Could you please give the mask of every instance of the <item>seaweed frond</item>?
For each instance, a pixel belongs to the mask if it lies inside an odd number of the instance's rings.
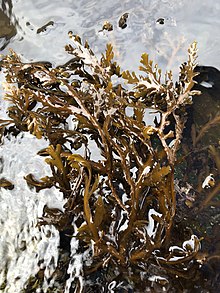
[[[174,175],[177,159],[177,152],[180,146],[182,134],[186,120],[185,108],[191,101],[191,96],[197,93],[193,90],[197,52],[197,47],[195,42],[189,47],[187,63],[182,65],[180,71],[180,80],[174,84],[171,72],[167,72],[163,80],[161,69],[144,53],[141,58],[140,74],[126,70],[122,72],[119,65],[114,60],[113,46],[109,43],[100,60],[94,55],[87,42],[83,43],[79,36],[74,36],[70,33],[71,44],[66,46],[67,53],[71,55],[71,59],[66,63],[55,68],[45,63],[23,63],[14,51],[2,59],[7,83],[17,85],[8,87],[6,97],[11,102],[8,111],[9,120],[1,121],[1,125],[5,127],[12,123],[21,131],[28,131],[39,139],[43,137],[48,140],[49,146],[38,154],[47,157],[45,161],[50,166],[52,175],[38,180],[31,173],[25,177],[28,184],[34,186],[37,190],[54,187],[59,189],[67,199],[64,213],[69,224],[75,219],[77,228],[77,236],[85,247],[92,246],[92,261],[84,271],[94,271],[107,264],[123,268],[128,265],[132,267],[147,269],[152,259],[166,269],[178,264],[172,261],[172,255],[161,256],[171,238],[171,231],[176,210],[176,197],[174,185]],[[194,258],[198,251],[198,240],[194,238],[195,243],[190,252],[185,248],[181,250],[181,261],[187,266]],[[160,119],[152,125],[148,125],[147,115],[149,108],[159,113]],[[130,90],[123,84],[123,80],[133,86]],[[62,216],[58,227],[64,225]],[[168,125],[173,126],[167,133]],[[94,152],[99,153],[94,160]],[[154,251],[160,251],[157,256]],[[47,215],[51,214],[47,208]],[[174,272],[178,275],[178,269]]]

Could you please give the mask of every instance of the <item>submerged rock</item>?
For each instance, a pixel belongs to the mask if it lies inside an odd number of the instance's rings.
[[[201,145],[218,144],[220,137],[220,129],[219,125],[220,121],[220,71],[214,67],[204,66],[197,66],[194,70],[199,72],[199,75],[194,78],[198,82],[194,87],[194,89],[201,91],[201,95],[198,95],[193,98],[193,103],[191,117],[196,133],[195,144],[200,143]]]
[[[0,43],[0,50],[2,50],[6,47],[9,42],[9,40],[17,34],[17,32],[16,28],[14,24],[12,24],[11,20],[6,14],[3,10],[0,9],[0,39],[2,39]]]

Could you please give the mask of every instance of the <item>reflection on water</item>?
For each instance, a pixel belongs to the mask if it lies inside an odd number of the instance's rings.
[[[55,63],[62,63],[65,58],[63,47],[68,41],[67,33],[70,30],[88,40],[96,54],[102,51],[106,43],[110,41],[114,44],[115,49],[122,64],[128,68],[132,68],[137,67],[140,54],[146,51],[149,52],[152,59],[160,63],[163,68],[174,68],[184,60],[186,49],[190,43],[196,39],[199,44],[199,62],[205,64],[220,67],[219,61],[217,57],[220,52],[219,20],[220,4],[216,1],[204,1],[194,0],[189,3],[187,0],[177,1],[172,0],[168,1],[151,0],[145,1],[133,1],[129,0],[123,1],[114,0],[110,1],[85,0],[77,1],[40,1],[18,0],[11,3],[8,1],[4,1],[2,7],[9,7],[9,16],[14,14],[20,26],[12,21],[17,30],[17,34],[10,42],[7,48],[12,47],[16,52],[21,53],[28,59],[53,61]],[[126,29],[121,29],[118,25],[119,18],[125,13],[129,13]],[[113,24],[113,31],[109,31],[99,32],[106,20]],[[46,30],[37,35],[37,30],[49,22],[54,22],[54,25],[46,27]],[[157,21],[162,18],[164,21]]]
[[[151,58],[157,62],[165,69],[176,68],[185,58],[186,47],[195,39],[199,42],[199,60],[201,64],[212,65],[220,69],[220,62],[218,58],[220,51],[219,20],[220,5],[217,1],[181,0],[177,1],[173,0],[166,1],[152,0],[99,1],[95,0],[66,1],[26,0],[9,1],[3,0],[0,12],[0,50],[5,54],[10,47],[29,60],[42,60],[51,61],[54,65],[66,62],[64,47],[69,41],[68,34],[70,30],[88,40],[93,50],[98,54],[103,51],[107,42],[111,42],[114,46],[117,58],[124,68],[132,69],[137,68],[141,54],[146,51],[150,53]],[[0,194],[0,200],[2,209],[0,220],[1,229],[0,254],[2,262],[1,267],[0,281],[2,285],[8,270],[7,280],[8,278],[7,292],[12,293],[21,292],[22,287],[31,275],[46,267],[52,269],[46,273],[47,277],[43,285],[45,292],[50,284],[54,270],[58,262],[59,236],[56,230],[51,227],[47,230],[42,228],[40,232],[35,227],[38,217],[42,216],[42,211],[45,204],[57,207],[58,203],[63,204],[62,196],[54,191],[50,193],[35,193],[26,186],[23,176],[29,173],[37,173],[41,169],[42,163],[34,155],[41,147],[48,145],[45,141],[43,146],[28,136],[23,138],[19,137],[10,141],[6,140],[0,154],[2,164],[1,175],[14,182],[16,187],[13,191],[5,190]],[[80,259],[72,259],[78,266],[78,272],[75,266],[69,267],[69,276],[80,274]],[[127,28],[121,29],[118,24],[120,18],[124,13],[128,13]],[[105,21],[109,21],[113,27],[112,31],[102,30]],[[75,239],[71,242],[73,254],[77,246]],[[71,284],[71,279],[67,284],[66,293]],[[0,101],[1,109],[6,106]],[[32,229],[32,235],[27,234]],[[24,251],[24,245],[28,248]]]
[[[58,259],[59,233],[54,226],[37,227],[38,218],[42,216],[44,205],[48,204],[51,206],[62,209],[64,203],[62,199],[62,194],[55,189],[37,193],[29,188],[24,180],[24,176],[28,173],[36,173],[39,177],[47,175],[49,170],[45,163],[36,154],[41,148],[47,146],[46,142],[29,135],[19,135],[15,138],[5,139],[0,151],[0,178],[4,177],[13,182],[15,187],[14,190],[0,189],[0,204],[1,208],[0,223],[0,256],[1,260],[0,267],[0,291],[6,289],[2,292],[16,293],[20,293],[24,287],[25,283],[40,270],[46,270],[46,275],[45,282],[41,285],[45,293],[49,285],[49,279],[53,273],[57,265]]]

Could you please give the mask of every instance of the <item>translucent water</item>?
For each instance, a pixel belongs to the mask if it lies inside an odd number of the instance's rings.
[[[114,46],[115,56],[124,69],[137,69],[141,54],[146,51],[163,69],[173,69],[175,74],[180,63],[186,60],[186,49],[192,41],[197,40],[199,47],[199,63],[220,68],[220,36],[219,32],[220,20],[220,5],[219,1],[194,0],[190,1],[184,0],[157,0],[95,1],[81,0],[77,1],[15,0],[13,1],[1,1],[4,8],[5,19],[0,19],[0,28],[7,28],[13,25],[16,30],[16,35],[2,34],[0,39],[2,47],[6,46],[2,53],[7,53],[9,48],[13,48],[17,53],[22,55],[29,61],[49,61],[56,65],[61,64],[67,61],[67,55],[64,51],[64,46],[69,42],[68,30],[88,40],[91,47],[98,55],[104,50],[106,43],[111,42]],[[27,134],[13,138],[5,139],[0,150],[0,175],[12,182],[16,187],[12,190],[0,189],[0,204],[1,208],[0,219],[0,285],[6,283],[2,292],[19,293],[28,281],[30,277],[35,275],[39,270],[46,268],[42,291],[46,292],[49,286],[53,286],[53,273],[57,266],[59,250],[59,234],[55,227],[50,225],[37,227],[38,218],[42,216],[44,205],[62,210],[65,202],[61,193],[54,189],[44,190],[37,193],[29,188],[23,177],[31,172],[39,178],[49,174],[50,169],[36,153],[48,145],[46,141],[39,140]],[[68,293],[75,276],[81,277],[81,256],[75,254],[77,247],[77,240],[71,240],[71,252],[72,262],[69,267],[69,272],[70,277],[66,284],[66,293]],[[118,21],[121,15],[125,12],[129,13],[127,26],[124,30],[118,27]],[[100,31],[106,20],[113,24],[113,31]],[[6,104],[0,100],[0,117],[5,117]],[[39,33],[39,29],[50,21],[54,22]],[[10,21],[6,21],[7,16]],[[111,286],[110,291],[115,286]]]
[[[4,52],[10,47],[30,60],[46,60],[55,63],[62,63],[66,57],[63,47],[68,43],[68,30],[80,35],[83,39],[87,39],[93,50],[97,53],[102,52],[107,42],[113,42],[117,57],[126,68],[137,68],[140,56],[143,52],[147,51],[153,60],[165,69],[177,68],[181,62],[185,60],[186,50],[192,41],[198,41],[199,47],[199,63],[220,68],[220,62],[218,57],[220,52],[219,19],[220,5],[219,1],[181,0],[177,1],[173,0],[165,1],[156,0],[136,1],[132,0],[120,1],[116,0],[108,1],[87,0],[73,1],[46,1],[12,0],[12,22],[16,25],[17,35],[13,37]],[[121,15],[125,12],[129,13],[126,29],[118,28],[118,21]],[[113,30],[100,32],[105,21],[109,21],[113,26]],[[44,31],[37,34],[37,30],[49,22],[53,21],[54,25],[48,25]]]
[[[52,225],[37,227],[38,219],[42,216],[44,206],[59,208],[61,211],[65,202],[62,195],[54,188],[37,193],[29,188],[24,178],[25,175],[31,173],[40,178],[50,174],[49,168],[36,153],[48,144],[45,141],[39,140],[28,134],[24,135],[20,135],[16,138],[5,139],[0,151],[1,165],[1,175],[15,185],[14,190],[1,189],[0,196],[1,215],[0,216],[0,250],[1,262],[0,269],[1,273],[0,278],[0,284],[6,283],[5,292],[20,292],[31,275],[35,275],[40,269],[46,269],[45,274],[46,278],[43,287],[46,290],[49,284],[47,281],[52,275],[56,267],[58,259],[59,233]]]

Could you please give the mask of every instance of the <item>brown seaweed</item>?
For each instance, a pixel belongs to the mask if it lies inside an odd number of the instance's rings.
[[[49,67],[42,63],[24,63],[14,51],[2,59],[7,83],[6,99],[12,103],[8,109],[9,120],[1,121],[1,127],[7,128],[9,124],[15,125],[20,131],[28,131],[39,139],[43,137],[49,140],[49,146],[38,154],[46,157],[45,162],[50,165],[52,175],[38,180],[31,173],[25,177],[28,184],[34,186],[37,191],[54,186],[60,190],[67,199],[64,213],[55,213],[47,207],[40,224],[54,224],[61,232],[70,226],[73,216],[77,214],[78,237],[84,247],[93,245],[92,263],[84,267],[86,274],[91,274],[107,266],[116,267],[123,271],[128,266],[134,274],[138,271],[149,271],[149,265],[162,267],[163,273],[190,279],[193,275],[192,271],[198,268],[197,256],[200,246],[198,237],[194,236],[181,248],[168,251],[173,239],[172,232],[176,210],[175,173],[178,169],[178,152],[181,146],[181,141],[186,120],[186,107],[192,103],[191,97],[199,92],[193,91],[197,53],[196,41],[188,49],[188,61],[180,67],[180,80],[174,83],[171,72],[166,72],[164,79],[161,70],[150,59],[148,54],[144,53],[141,58],[140,74],[134,72],[122,71],[114,59],[113,47],[109,43],[100,60],[97,59],[87,42],[83,43],[79,36],[74,36],[70,33],[71,44],[66,46],[66,50],[72,57],[71,61],[55,68]],[[148,109],[159,113],[160,120],[149,126],[144,118]],[[95,150],[89,146],[89,141],[93,142],[96,150],[100,151],[101,159],[93,160],[90,154]],[[132,111],[133,115],[127,115],[128,106]],[[172,129],[167,132],[167,128],[172,121]],[[74,123],[74,127],[69,125],[67,121]],[[84,149],[84,156],[79,150]]]

